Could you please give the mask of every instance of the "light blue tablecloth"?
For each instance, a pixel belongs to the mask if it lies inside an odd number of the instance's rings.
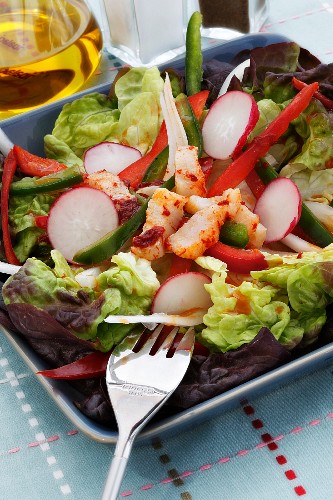
[[[172,500],[272,500],[284,500],[302,497],[314,500],[329,500],[333,498],[333,413],[333,365],[302,378],[259,398],[242,403],[239,407],[172,437],[158,439],[148,445],[134,447],[120,497],[147,500],[165,499]],[[80,500],[94,500],[99,498],[110,463],[113,446],[97,443],[78,431],[68,419],[61,413],[37,380],[6,340],[0,335],[0,498],[6,500],[58,500],[64,498]],[[333,3],[311,0],[272,0],[270,16],[262,30],[287,35],[311,51],[326,63],[333,59]],[[88,84],[94,86],[119,64],[117,60],[104,54],[103,65]]]

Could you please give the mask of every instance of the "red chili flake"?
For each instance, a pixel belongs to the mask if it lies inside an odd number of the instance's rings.
[[[163,227],[159,226],[155,226],[150,229],[139,235],[133,238],[133,245],[140,248],[144,248],[149,246],[152,245],[157,242],[160,237],[164,234],[165,230]]]

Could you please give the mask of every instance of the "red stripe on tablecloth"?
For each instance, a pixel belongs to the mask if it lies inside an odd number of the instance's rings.
[[[254,429],[258,430],[264,428],[264,424],[262,419],[256,418],[255,415],[256,412],[254,407],[246,401],[242,402],[244,412],[247,416],[251,418],[251,423]],[[272,452],[276,451],[280,448],[276,441],[283,439],[283,436],[281,435],[275,438],[268,432],[265,432],[260,435],[262,442],[262,446],[266,446]],[[297,479],[297,476],[294,470],[289,469],[284,471],[284,475],[289,481],[293,481]],[[276,455],[276,461],[278,465],[282,466],[286,465],[288,461],[285,455]],[[302,496],[306,494],[305,488],[301,485],[297,485],[294,489],[295,493],[299,496]],[[319,418],[310,422],[309,425],[318,425],[320,422]],[[303,428],[296,428],[291,432],[299,432]]]

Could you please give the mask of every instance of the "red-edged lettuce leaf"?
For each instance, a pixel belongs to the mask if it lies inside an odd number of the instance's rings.
[[[55,367],[70,363],[94,351],[92,343],[88,341],[80,339],[63,326],[47,312],[29,304],[16,303],[14,304],[8,304],[6,307],[9,317],[15,328],[27,341],[38,355]]]
[[[208,107],[215,101],[218,96],[220,90],[223,83],[235,66],[231,64],[219,61],[219,60],[214,59],[203,64],[203,77],[201,85],[202,90],[209,90],[210,93],[207,102]]]
[[[284,363],[290,359],[290,352],[281,345],[267,328],[262,328],[252,341],[236,350],[223,353],[217,353],[211,354],[206,358],[202,356],[195,356],[193,357],[189,368],[182,382],[170,400],[170,404],[179,409],[187,409],[194,405],[207,400],[258,376]]]

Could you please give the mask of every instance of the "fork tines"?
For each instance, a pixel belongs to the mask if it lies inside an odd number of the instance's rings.
[[[189,328],[185,334],[181,332],[179,327],[171,327],[161,324],[152,332],[146,329],[141,335],[133,348],[134,353],[140,352],[152,355],[156,354],[159,351],[167,352],[166,357],[172,357],[176,350],[186,350],[190,351],[192,349],[194,340],[194,328]]]

